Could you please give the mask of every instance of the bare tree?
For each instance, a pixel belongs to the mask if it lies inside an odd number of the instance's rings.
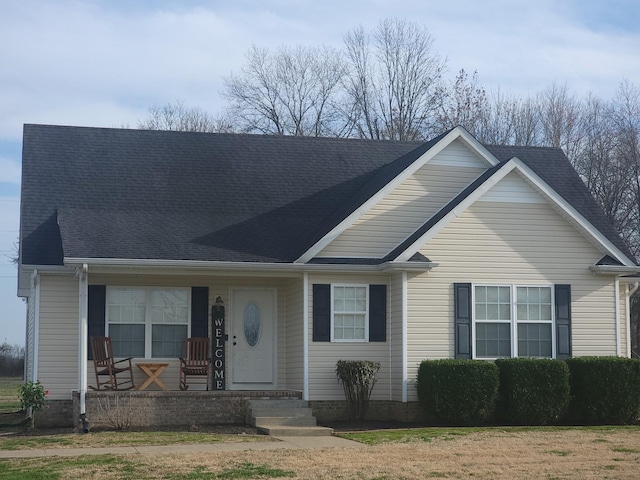
[[[282,47],[273,53],[269,49],[253,46],[246,55],[247,63],[238,75],[226,77],[224,95],[229,102],[229,114],[238,120],[241,128],[244,132],[304,136],[344,136],[345,124],[341,119],[340,110],[337,104],[337,97],[341,82],[346,70],[340,53],[329,47],[316,48],[299,46],[294,48]]]
[[[224,117],[215,117],[198,107],[187,107],[180,101],[174,101],[161,106],[157,105],[149,108],[149,114],[147,118],[138,122],[138,129],[155,130],[166,130],[217,133],[230,132],[234,131],[233,125]]]
[[[580,125],[582,104],[579,99],[570,93],[567,85],[560,86],[555,83],[537,95],[540,112],[541,140],[543,145],[561,148],[570,159],[575,157],[580,147],[581,135]]]
[[[364,138],[406,140],[422,139],[433,132],[433,120],[439,106],[442,91],[441,82],[446,63],[433,50],[434,39],[426,29],[402,20],[388,19],[381,21],[372,35],[367,35],[361,27],[345,36],[346,53],[350,66],[349,76],[345,84],[350,103],[346,109],[351,115],[350,121],[357,135]]]
[[[463,126],[475,136],[479,136],[489,107],[487,94],[479,84],[477,70],[470,78],[463,68],[458,74],[454,81],[442,88],[440,99],[437,103],[438,109],[435,120],[434,129],[441,132],[459,125]]]

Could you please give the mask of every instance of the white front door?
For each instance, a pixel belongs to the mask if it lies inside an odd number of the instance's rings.
[[[276,289],[255,288],[253,289],[233,289],[232,294],[232,324],[231,328],[232,388],[237,389],[262,388],[274,388],[276,381],[275,373],[276,307]]]

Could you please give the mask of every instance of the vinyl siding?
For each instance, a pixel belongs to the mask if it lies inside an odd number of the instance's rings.
[[[38,378],[46,390],[50,391],[48,398],[52,400],[71,399],[71,392],[78,389],[78,333],[79,309],[78,294],[79,288],[78,281],[72,277],[40,275],[40,292],[39,331],[37,335],[39,348],[38,359]]]
[[[486,168],[473,154],[458,142],[454,142],[402,183],[318,254],[319,257],[371,257],[378,258],[384,256],[418,228],[483,172]]]
[[[303,390],[303,364],[304,360],[303,341],[303,298],[304,296],[302,279],[291,279],[287,281],[286,320],[287,365],[286,370],[287,373],[286,384],[287,389]]]
[[[371,398],[375,400],[386,400],[390,399],[389,376],[390,367],[389,356],[389,340],[385,342],[313,342],[312,314],[313,308],[313,298],[312,289],[313,284],[347,283],[370,284],[388,284],[388,276],[384,275],[375,276],[371,275],[331,275],[309,274],[309,301],[309,399],[314,400],[344,400],[344,393],[342,385],[338,383],[335,372],[337,360],[366,360],[377,361],[381,363],[381,368]],[[387,319],[387,340],[389,337],[389,319]],[[386,294],[389,295],[389,287]]]
[[[226,329],[225,333],[229,334],[231,330],[231,321],[232,317],[230,295],[231,290],[237,288],[268,287],[277,289],[277,333],[277,384],[274,388],[287,388],[287,285],[285,279],[277,279],[246,277],[173,276],[146,275],[117,275],[95,274],[89,274],[89,284],[116,286],[162,286],[181,287],[204,286],[209,287],[209,317],[211,307],[218,296],[222,297],[225,307]],[[170,359],[165,361],[170,364],[160,377],[169,390],[178,390],[179,374],[179,363],[177,359]],[[226,389],[231,389],[231,378],[229,378],[232,346],[227,342],[225,350],[225,361]],[[134,367],[134,381],[137,386],[147,378],[142,372]],[[95,385],[93,366],[89,364],[89,385]],[[141,361],[146,359],[138,358],[133,361]]]
[[[415,379],[419,362],[424,359],[450,358],[454,356],[453,305],[453,282],[463,282],[501,284],[546,284],[569,283],[572,289],[572,343],[574,356],[593,355],[615,355],[615,311],[613,282],[611,277],[596,276],[588,269],[603,255],[548,204],[520,203],[477,202],[434,237],[421,251],[440,265],[427,274],[410,275],[408,284],[409,307],[408,317],[409,327],[408,363],[409,397],[415,400]]]

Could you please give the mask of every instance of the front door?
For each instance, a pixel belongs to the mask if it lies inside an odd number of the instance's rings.
[[[232,382],[232,388],[237,389],[262,388],[273,388],[275,384],[275,366],[276,300],[276,289],[256,288],[254,289],[233,289],[232,294],[232,324],[231,328]]]

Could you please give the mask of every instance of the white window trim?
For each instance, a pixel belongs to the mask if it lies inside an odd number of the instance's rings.
[[[484,360],[493,361],[504,357],[477,357],[476,350],[476,323],[505,323],[511,325],[510,333],[511,347],[511,358],[518,358],[517,325],[523,323],[527,324],[532,323],[551,324],[552,355],[551,358],[555,359],[557,355],[556,348],[556,338],[555,291],[554,284],[526,284],[484,283],[480,282],[478,283],[472,283],[471,294],[472,318],[471,340],[472,344],[472,358]],[[476,310],[475,291],[476,287],[509,287],[511,300],[511,320],[507,321],[501,320],[488,320],[476,321]],[[551,295],[551,321],[541,320],[517,320],[517,289],[519,287],[549,288]],[[522,357],[525,358],[548,358],[550,357]]]
[[[111,285],[106,287],[105,318],[105,335],[109,336],[109,329],[110,325],[108,313],[109,298],[111,290],[124,289],[128,289],[145,290],[145,354],[144,359],[163,360],[170,360],[174,357],[152,357],[152,327],[154,324],[151,319],[151,292],[154,290],[179,290],[187,292],[188,311],[187,316],[187,337],[191,337],[191,288],[187,287],[161,286],[146,286],[124,285]],[[185,325],[181,323],[175,325]]]
[[[369,284],[339,283],[331,284],[330,289],[331,293],[330,297],[331,307],[330,341],[337,343],[369,343],[369,299],[370,293],[369,288]],[[365,288],[366,295],[365,302],[365,315],[364,324],[365,331],[363,339],[334,339],[334,318],[335,314],[334,305],[334,291],[335,287],[360,287]]]

